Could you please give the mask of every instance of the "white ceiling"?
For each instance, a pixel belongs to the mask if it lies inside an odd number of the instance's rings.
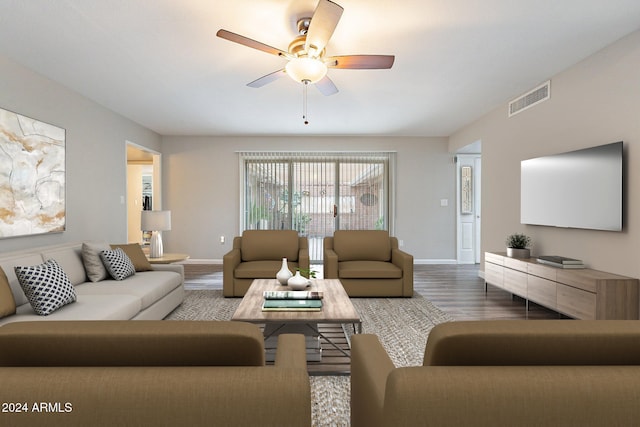
[[[4,55],[161,134],[166,135],[368,135],[445,136],[627,34],[640,28],[640,0],[335,0],[346,10],[327,48],[327,55],[362,54],[396,54],[396,62],[391,70],[329,70],[329,75],[341,92],[326,98],[314,88],[309,88],[309,126],[302,123],[302,86],[285,77],[260,89],[246,87],[246,83],[283,67],[285,60],[214,36],[220,27],[284,50],[295,36],[296,18],[312,13],[318,0],[52,0],[46,1],[0,0],[0,55]]]

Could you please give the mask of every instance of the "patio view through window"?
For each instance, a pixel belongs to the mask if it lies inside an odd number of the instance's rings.
[[[311,261],[317,263],[322,261],[322,239],[338,229],[389,229],[390,172],[393,162],[393,153],[384,152],[374,153],[291,153],[261,152],[261,153],[240,153],[243,174],[242,221],[243,229],[293,229],[308,237]]]

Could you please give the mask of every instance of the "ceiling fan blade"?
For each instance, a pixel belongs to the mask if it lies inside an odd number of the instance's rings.
[[[279,56],[285,56],[288,54],[281,50],[257,41],[235,33],[226,30],[220,29],[216,34],[218,37],[262,51],[268,53]]]
[[[331,79],[327,76],[326,76],[314,84],[323,95],[328,96],[332,95],[338,92],[337,88]]]
[[[284,69],[282,69],[266,75],[255,80],[247,84],[247,86],[255,88],[259,88],[276,80],[282,77],[287,75]]]
[[[329,0],[320,0],[309,25],[305,46],[305,49],[308,53],[310,49],[314,49],[319,53],[323,50],[331,37],[340,19],[344,9],[339,5]]]
[[[329,68],[348,69],[386,69],[391,68],[396,57],[392,55],[347,55],[345,56],[336,56],[325,58],[325,62]]]

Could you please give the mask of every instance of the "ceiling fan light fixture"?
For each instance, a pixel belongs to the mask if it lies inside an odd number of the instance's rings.
[[[320,60],[307,57],[298,57],[290,60],[285,67],[286,73],[295,81],[300,83],[307,81],[310,83],[315,83],[326,76],[328,69],[327,65]]]

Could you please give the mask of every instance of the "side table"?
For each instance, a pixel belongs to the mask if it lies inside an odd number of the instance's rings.
[[[183,261],[189,258],[189,254],[173,253],[164,253],[162,257],[152,258],[147,255],[147,258],[151,264],[168,264]]]

